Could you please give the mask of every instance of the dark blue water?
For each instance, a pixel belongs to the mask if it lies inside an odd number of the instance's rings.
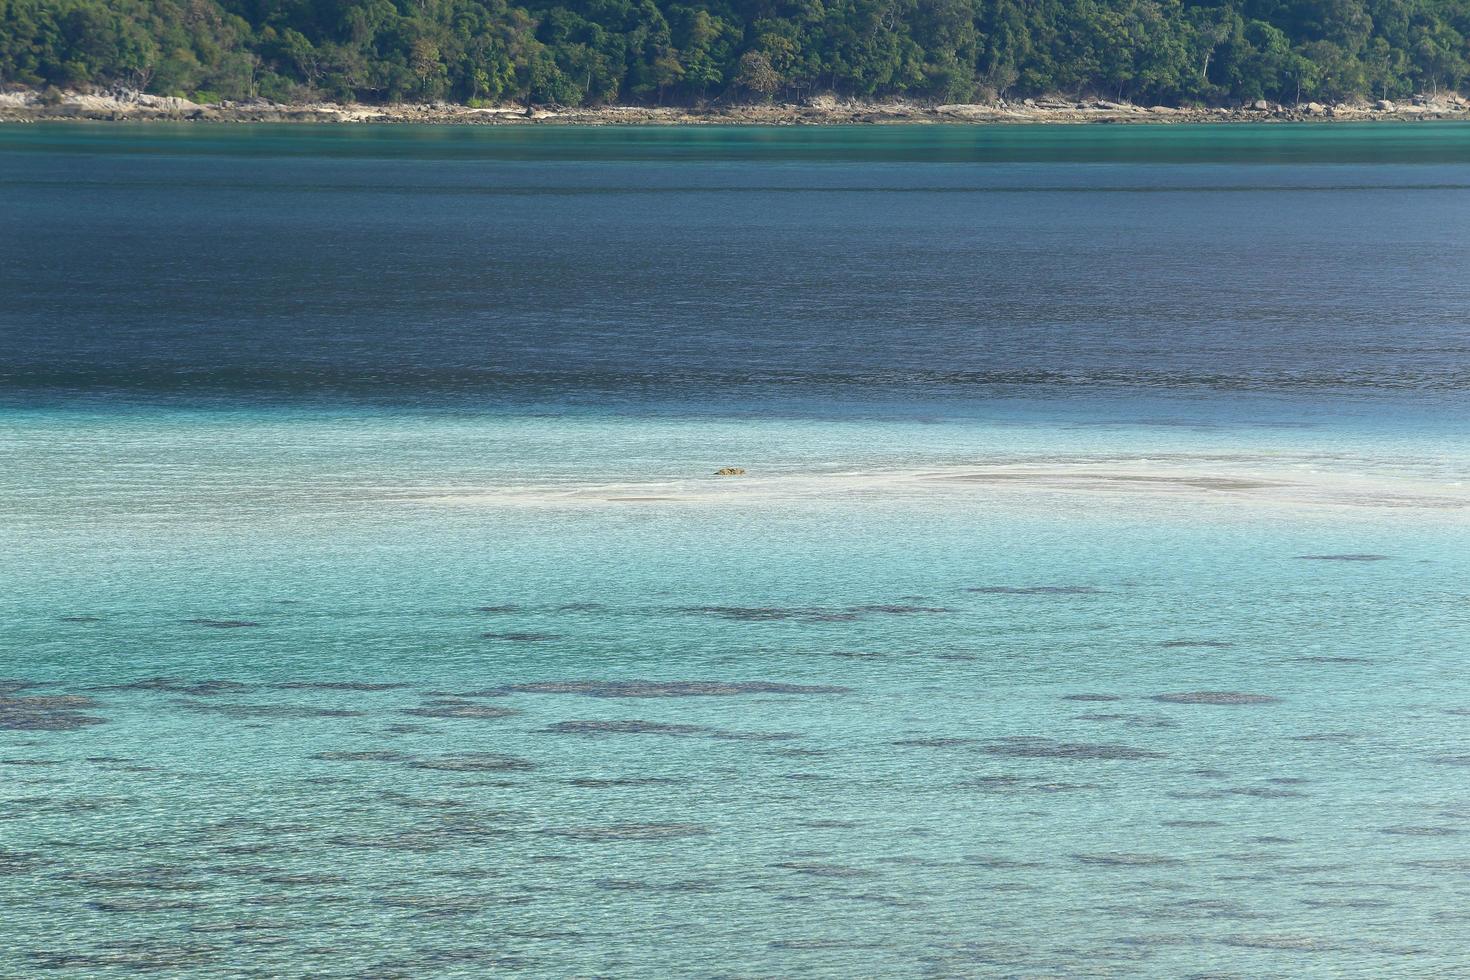
[[[887,131],[837,131],[829,160],[791,159],[778,143],[769,158],[626,159],[658,134],[588,134],[603,152],[591,159],[503,160],[499,147],[536,148],[536,138],[517,132],[435,133],[417,154],[399,132],[363,147],[337,132],[293,129],[266,142],[190,128],[182,146],[139,127],[99,141],[98,129],[8,131],[0,169],[0,201],[8,233],[0,243],[1,394],[8,398],[125,395],[173,398],[467,400],[476,405],[693,406],[731,411],[773,402],[819,412],[933,404],[968,412],[982,399],[1172,394],[1224,403],[1265,393],[1311,402],[1372,395],[1435,411],[1464,407],[1470,286],[1461,273],[1470,183],[1465,162],[1421,164],[1426,133],[1461,147],[1459,127],[1407,127],[1359,130],[1350,146],[1374,147],[1400,133],[1418,138],[1391,162],[1337,164],[1338,128],[1269,129],[1263,144],[1317,157],[1306,164],[1218,162],[1240,149],[1227,129],[1158,129],[1120,145],[1172,162],[1100,162],[1092,133],[1078,130],[1074,149],[1053,130],[1023,130],[1046,160],[1020,163],[975,150],[967,161],[930,162],[953,131],[921,129],[896,147]],[[749,146],[727,133],[715,149]],[[856,159],[869,138],[875,159]],[[547,132],[552,149],[569,134]]]

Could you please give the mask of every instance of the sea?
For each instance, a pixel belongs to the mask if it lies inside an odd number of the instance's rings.
[[[1470,126],[1431,122],[1359,124],[582,128],[20,123],[0,127],[0,978],[25,977],[1449,977],[1470,973]]]

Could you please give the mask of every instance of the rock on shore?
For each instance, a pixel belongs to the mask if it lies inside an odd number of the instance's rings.
[[[676,107],[608,106],[581,108],[540,107],[529,112],[522,106],[473,107],[449,103],[374,105],[330,103],[279,104],[261,100],[200,104],[184,99],[117,90],[106,93],[46,93],[22,90],[0,93],[0,121],[21,122],[55,120],[361,123],[365,122],[504,125],[549,124],[609,125],[632,124],[733,124],[806,125],[873,123],[1187,123],[1245,121],[1470,119],[1470,102],[1454,93],[1415,97],[1411,104],[1382,100],[1329,106],[1311,102],[1293,107],[1259,101],[1235,108],[1144,106],[1101,100],[1038,99],[938,105],[901,101],[876,103],[839,100],[831,96],[819,96],[802,103],[720,104],[700,108]]]

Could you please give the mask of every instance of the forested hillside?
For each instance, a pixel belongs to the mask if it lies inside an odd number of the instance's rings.
[[[487,101],[524,100],[562,105],[794,99],[822,92],[861,97],[903,96],[953,102],[1061,91],[1148,102],[1221,103],[1261,98],[1286,101],[1396,96],[1456,87],[1467,77],[1470,0],[1226,0],[1222,3],[1136,0],[537,0],[513,7],[504,0],[0,0],[0,80],[12,84],[77,88],[117,85],[202,99]]]

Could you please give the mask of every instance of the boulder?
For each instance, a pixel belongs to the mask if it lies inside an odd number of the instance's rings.
[[[1305,110],[1308,114],[1315,115],[1321,115],[1326,111],[1324,106],[1322,104],[1314,102],[1310,102],[1306,105]]]
[[[1269,103],[1264,99],[1253,101],[1250,106],[1251,109],[1257,111],[1269,111],[1270,107]]]
[[[999,111],[996,107],[979,104],[945,104],[937,107],[935,111],[942,115],[952,115],[967,118],[976,118],[981,116],[993,114]]]
[[[735,476],[742,476],[746,473],[745,469],[738,467],[723,467],[715,472],[715,475],[724,477]]]
[[[1394,102],[1384,99],[1380,99],[1375,103],[1374,108],[1379,111],[1383,111],[1390,112],[1395,111],[1396,107]]]

